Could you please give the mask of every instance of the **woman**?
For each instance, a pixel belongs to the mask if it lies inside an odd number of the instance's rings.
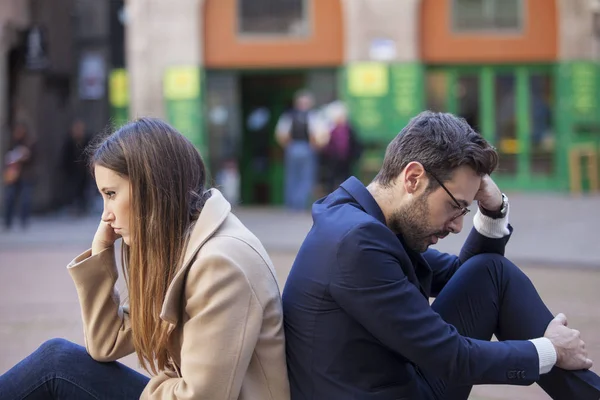
[[[289,400],[280,296],[272,264],[260,241],[230,212],[231,206],[216,189],[205,189],[205,169],[199,154],[189,141],[164,122],[144,118],[124,126],[95,147],[91,159],[96,182],[104,200],[104,212],[90,249],[73,260],[68,267],[81,303],[86,349],[62,340],[51,340],[0,378],[0,399],[165,399],[204,399]],[[115,287],[118,274],[115,262],[114,243],[120,236],[122,240],[122,257],[128,290],[129,306],[121,306]],[[154,376],[150,379],[114,361],[136,351],[140,364]]]
[[[328,143],[322,153],[324,174],[325,192],[330,193],[337,189],[337,187],[352,175],[352,170],[356,162],[360,158],[362,151],[362,147],[358,140],[355,132],[348,119],[347,107],[340,100],[332,103],[327,107],[326,112],[331,125],[330,138]]]

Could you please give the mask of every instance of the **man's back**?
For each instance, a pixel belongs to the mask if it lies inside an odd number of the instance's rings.
[[[458,257],[431,250],[421,253],[407,247],[404,237],[393,233],[387,226],[383,212],[369,191],[355,178],[350,178],[336,191],[313,206],[314,225],[300,250],[286,284],[283,295],[286,348],[292,399],[432,399],[443,398],[447,385],[469,387],[475,384],[530,384],[538,380],[542,369],[536,344],[526,339],[540,334],[528,334],[520,340],[489,341],[496,328],[493,321],[485,326],[485,332],[473,332],[474,338],[462,336],[457,329],[430,306],[429,297],[436,296],[462,265],[486,253],[481,269],[483,277],[489,276],[488,264],[495,268],[504,264],[503,251],[508,238],[490,239],[473,229]],[[484,315],[494,315],[494,302],[503,301],[491,299]],[[451,318],[466,333],[470,332],[459,319]],[[460,279],[452,291],[463,293]],[[460,300],[463,307],[471,307],[469,298]],[[492,286],[509,284],[490,281]],[[462,269],[467,276],[471,268]]]
[[[377,232],[388,232],[387,237],[380,237],[382,245],[389,244],[388,250],[400,257],[406,257],[395,235],[385,227],[381,221],[365,212],[344,189],[340,189],[313,207],[314,224],[298,254],[287,281],[283,295],[288,365],[293,399],[397,399],[420,394],[414,366],[403,357],[391,351],[358,322],[344,311],[332,296],[330,289],[330,276],[338,261],[339,243],[354,230],[378,226]],[[427,398],[421,394],[418,398]]]

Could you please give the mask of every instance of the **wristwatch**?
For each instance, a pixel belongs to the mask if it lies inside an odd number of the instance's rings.
[[[502,194],[502,204],[500,209],[495,211],[488,210],[483,207],[480,204],[479,209],[480,209],[482,214],[488,217],[495,219],[500,219],[505,217],[507,213],[508,209],[508,200],[507,196],[503,193]]]

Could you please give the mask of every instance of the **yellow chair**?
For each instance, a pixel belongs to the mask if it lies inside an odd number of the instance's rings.
[[[587,158],[587,165],[588,175],[590,182],[590,192],[599,192],[598,161],[598,154],[593,143],[582,143],[571,147],[569,151],[569,163],[570,185],[571,193],[578,194],[582,193],[582,181],[581,160]]]

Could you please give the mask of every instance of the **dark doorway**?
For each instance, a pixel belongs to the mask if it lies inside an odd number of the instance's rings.
[[[288,72],[264,73],[245,73],[240,75],[240,99],[242,114],[242,149],[240,163],[242,202],[246,204],[283,204],[283,189],[284,163],[283,150],[275,141],[275,128],[280,115],[291,107],[295,92],[306,85],[306,74]]]

